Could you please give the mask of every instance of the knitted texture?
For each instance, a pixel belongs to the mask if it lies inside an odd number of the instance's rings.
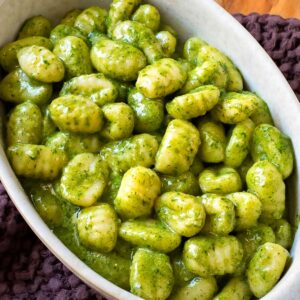
[[[257,40],[275,62],[286,78],[294,91],[300,101],[300,20],[296,19],[284,19],[279,16],[252,14],[245,16],[238,14],[234,16]]]
[[[37,238],[26,224],[14,206],[0,182],[0,296],[0,300],[66,300],[105,299],[88,287],[57,260],[51,253]],[[289,82],[300,100],[300,20],[293,19],[285,20],[277,16],[252,14],[248,16],[234,15],[237,19],[261,44],[279,67]]]

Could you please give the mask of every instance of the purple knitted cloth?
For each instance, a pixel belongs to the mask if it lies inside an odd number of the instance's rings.
[[[3,187],[0,182],[0,299],[3,300],[51,300],[66,300],[103,299],[102,297],[83,283],[56,259],[50,252],[37,238],[26,224],[7,195]],[[236,15],[237,20],[245,26],[266,50],[276,63],[287,79],[300,100],[300,20],[293,19],[285,20],[277,16],[252,14],[248,16]]]

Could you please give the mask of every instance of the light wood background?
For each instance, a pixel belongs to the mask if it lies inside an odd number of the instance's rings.
[[[291,18],[291,17],[300,19],[300,0],[215,0],[218,2],[227,10],[232,13],[239,13],[248,14],[252,12],[256,12],[262,14],[267,13],[272,14],[279,15],[285,18]]]

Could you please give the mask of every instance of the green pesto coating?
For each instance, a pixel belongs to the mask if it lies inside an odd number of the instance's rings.
[[[119,173],[114,172],[110,172],[108,179],[107,177],[107,182],[106,187],[100,199],[99,200],[100,202],[104,202],[110,204],[110,205],[114,205],[114,201],[116,197],[120,187],[122,181],[123,175]]]
[[[241,75],[237,68],[236,68],[232,62],[227,56],[217,49],[211,46],[206,44],[207,45],[202,45],[202,47],[200,47],[197,59],[197,64],[200,65],[204,62],[207,61],[214,61],[219,63],[223,66],[226,71],[228,75],[228,80],[226,89],[229,91],[236,92],[241,91],[243,88],[243,80]]]
[[[249,170],[246,177],[247,186],[249,192],[255,194],[260,200],[262,204],[262,212],[261,216],[264,218],[270,218],[279,219],[282,217],[285,210],[285,184],[282,178],[282,176],[274,165],[267,161],[259,161],[254,164]]]
[[[197,197],[179,192],[166,192],[157,199],[155,203],[155,210],[157,215],[160,220],[173,230],[182,236],[189,237],[193,236],[200,232],[205,222],[205,210],[199,199]]]
[[[190,72],[193,68],[192,64],[186,59],[182,58],[178,57],[180,58],[176,58],[176,60],[180,63],[182,67],[186,72],[186,73]]]
[[[165,57],[172,57],[173,55],[176,51],[177,44],[177,40],[175,36],[171,33],[168,31],[161,31],[156,34],[156,38],[159,42],[160,43]]]
[[[274,123],[268,106],[266,102],[258,96],[256,94],[256,109],[252,114],[250,117],[250,118],[254,123],[257,126],[261,124],[268,124],[273,125]],[[252,94],[249,92],[245,91],[242,93],[246,94],[248,93]]]
[[[136,249],[129,243],[122,239],[118,237],[116,245],[114,249],[115,252],[120,256],[127,259],[131,260],[134,252]]]
[[[169,58],[164,58],[144,68],[139,74],[136,84],[137,89],[147,97],[150,98],[157,98],[164,97],[175,92],[180,89],[183,85],[186,79],[187,74],[180,63],[173,59]]]
[[[106,38],[108,37],[104,34],[96,31],[92,31],[94,32],[89,33],[87,37],[87,42],[89,47],[91,47],[97,43],[101,40]]]
[[[114,103],[103,105],[102,109],[104,116],[105,122],[100,135],[106,139],[111,141],[124,139],[130,137],[133,131],[134,127],[134,115],[133,111],[130,106],[126,104],[121,102],[122,103]]]
[[[162,186],[162,193],[169,192],[171,191],[185,193],[187,194],[196,196],[200,194],[200,190],[197,178],[196,177],[191,171],[189,171],[177,176],[167,175],[160,174],[160,178]]]
[[[252,293],[246,279],[242,277],[232,277],[226,284],[223,288],[213,299],[214,300],[250,300],[252,297]]]
[[[273,230],[275,234],[275,242],[285,248],[288,249],[291,247],[293,239],[293,230],[291,225],[287,220],[283,219],[276,220],[272,219],[266,219],[265,218],[264,223],[268,224]]]
[[[200,135],[201,144],[199,148],[198,156],[203,162],[210,163],[219,163],[223,161],[225,157],[226,138],[223,124],[213,121],[208,118],[200,119],[200,121],[198,124],[198,128]]]
[[[66,219],[70,225],[64,228],[62,227],[55,228],[55,234],[62,240],[65,245],[69,247],[72,252],[76,255],[85,263],[89,266],[96,272],[108,280],[113,282],[120,287],[128,290],[130,288],[129,284],[130,266],[131,263],[130,258],[124,257],[119,254],[115,251],[107,253],[92,251],[80,244],[77,232],[76,231],[76,223],[70,221],[70,219]],[[72,215],[71,218],[76,220]]]
[[[130,291],[135,295],[141,297],[146,300],[166,300],[171,293],[173,287],[174,281],[174,277],[172,269],[169,258],[167,255],[147,249],[139,248],[135,253],[132,259],[132,262],[130,276]]]
[[[188,171],[192,164],[198,150],[200,143],[200,138],[199,133],[195,126],[191,123],[180,119],[175,119],[170,122],[163,138],[156,156],[155,169],[160,172],[164,174],[171,175],[178,175]]]
[[[63,225],[64,219],[64,211],[60,203],[59,199],[58,199],[52,186],[52,184],[40,182],[39,183],[31,184],[30,187],[25,187],[37,211],[42,218],[47,224],[50,228],[57,227]]]
[[[183,262],[182,257],[182,249],[179,248],[172,253],[170,255],[172,266],[172,267],[174,274],[175,282],[175,286],[179,287],[183,287],[189,283],[192,279],[196,277],[197,276],[188,270]]]
[[[229,92],[224,94],[221,98],[220,102],[216,105],[212,111],[212,114],[215,119],[220,121],[226,124],[236,124],[245,120],[253,114],[257,108],[256,95],[249,93],[245,94],[243,93]]]
[[[32,36],[9,43],[0,48],[0,64],[2,67],[6,72],[10,72],[14,70],[18,65],[17,55],[18,51],[24,47],[35,45],[44,47],[50,50],[52,50],[53,46],[51,41],[47,38],[38,36]]]
[[[60,182],[60,193],[63,198],[75,205],[86,207],[90,206],[96,202],[101,196],[106,185],[108,174],[108,169],[106,163],[102,161],[99,155],[95,155],[91,153],[83,153],[75,156],[67,165],[64,169],[62,175]]]
[[[117,89],[118,93],[118,96],[117,101],[120,102],[120,101],[125,103],[128,96],[129,92],[133,87],[133,86],[130,82],[126,82],[120,81],[114,79],[110,79],[113,83]]]
[[[10,112],[7,124],[7,145],[9,146],[17,143],[28,144],[39,144],[42,139],[42,116],[41,112],[39,108],[36,104],[29,102],[25,102],[18,105]]]
[[[206,277],[210,276],[219,275],[231,274],[235,272],[242,260],[243,256],[243,250],[242,246],[236,237],[228,235],[229,236],[199,236],[191,238],[185,242],[183,252],[183,260],[187,268],[192,272],[202,277]]]
[[[117,212],[123,219],[132,219],[140,217],[146,217],[151,215],[154,204],[155,199],[159,196],[161,189],[161,185],[160,180],[156,173],[152,170],[141,166],[137,166],[128,170],[124,175],[118,192],[116,197],[114,201],[114,205]]]
[[[175,97],[172,101],[167,103],[166,106],[167,112],[173,117],[179,119],[190,119],[205,115],[211,109],[217,104],[219,100],[220,92],[218,88],[211,85],[203,86],[191,91],[187,94]]]
[[[284,267],[284,248],[290,249],[293,239],[293,229],[286,218],[284,179],[291,174],[293,167],[293,150],[289,139],[273,126],[273,120],[266,102],[253,92],[243,91],[243,79],[237,68],[226,55],[197,37],[192,37],[183,44],[174,28],[162,23],[158,8],[138,0],[112,0],[109,10],[97,6],[70,10],[55,28],[42,16],[32,17],[23,24],[17,40],[0,48],[0,99],[9,102],[6,107],[7,155],[15,172],[40,216],[69,249],[96,272],[113,283],[146,300],[250,300],[252,295],[265,294],[274,286],[281,274],[278,270]],[[269,243],[277,243],[268,253],[256,254]]]
[[[163,130],[166,130],[167,127],[172,120],[174,120],[174,118],[168,114],[167,113],[164,117],[164,119],[161,127],[162,127]]]
[[[105,25],[107,15],[107,11],[104,9],[97,6],[92,6],[82,11],[77,17],[74,23],[74,27],[78,29],[86,36],[90,33],[94,31],[101,32],[99,33],[104,33],[106,30],[106,23]]]
[[[50,34],[51,28],[52,28],[51,23],[48,19],[43,16],[39,15],[40,16],[35,16],[28,19],[24,22],[18,33],[17,40],[18,40],[29,37],[36,36],[44,37],[48,38]]]
[[[249,262],[259,247],[264,244],[268,242],[275,243],[276,238],[274,232],[271,227],[264,224],[259,224],[256,226],[245,230],[245,231],[238,233],[237,237],[241,243],[243,247],[244,251],[244,255],[243,260],[237,271],[238,274],[243,274],[247,267]]]
[[[202,231],[208,233],[219,235],[226,235],[230,233],[234,229],[236,220],[235,219],[235,211],[234,204],[230,200],[223,196],[215,194],[205,194],[200,197],[200,201],[204,207],[207,216],[206,220],[205,225]]]
[[[15,172],[18,176],[37,179],[46,180],[52,180],[56,178],[59,174],[66,162],[66,156],[64,153],[58,152],[47,147],[42,145],[24,144],[16,144],[11,146],[7,150],[8,156]]]
[[[44,47],[33,45],[34,46],[25,47],[20,50],[17,55],[20,66],[25,73],[31,78],[41,82],[47,83],[58,82],[64,78],[65,72],[64,66],[61,60],[54,55],[51,51]]]
[[[155,251],[166,253],[170,252],[174,250],[180,245],[181,241],[181,237],[176,233],[172,231],[165,226],[160,222],[156,220],[148,219],[142,220],[131,220],[124,222],[120,225],[119,233],[120,237],[134,245],[141,247],[146,247],[151,249]]]
[[[117,88],[113,82],[102,74],[98,73],[96,74],[84,75],[77,77],[72,78],[70,81],[65,82],[60,92],[60,96],[62,96],[70,94],[75,95],[79,95],[90,98],[94,102],[98,105],[102,106],[106,104],[115,102],[117,98],[119,93]]]
[[[71,158],[76,155],[82,153],[98,153],[100,149],[102,144],[100,141],[98,134],[84,135],[65,132],[57,132],[46,138],[45,145],[53,149],[59,150],[66,153],[69,158]]]
[[[181,93],[184,94],[189,92],[197,88],[202,85],[207,85],[211,84],[216,86],[221,89],[223,89],[226,87],[228,80],[228,76],[225,69],[223,65],[215,61],[206,61],[199,66],[197,66],[188,72],[187,80],[181,90]]]
[[[118,220],[117,215],[113,208],[109,204],[103,203],[105,204],[98,204],[98,205],[82,209],[79,214],[77,220],[77,225],[78,235],[81,243],[88,248],[96,251],[105,252],[111,252],[116,245],[118,233]]]
[[[250,155],[248,155],[244,160],[238,169],[237,169],[239,173],[244,185],[245,185],[246,181],[246,176],[248,171],[252,166],[254,163]]]
[[[255,125],[250,119],[247,119],[239,123],[238,123],[233,127],[231,129],[228,136],[228,142],[226,147],[225,154],[224,164],[229,167],[238,168],[243,162],[247,156],[249,152],[250,148],[250,144]]]
[[[59,97],[52,101],[49,107],[51,117],[55,124],[63,131],[67,131],[75,133],[89,134],[99,132],[103,125],[103,114],[101,109],[93,102],[87,98],[80,96],[70,95]]]
[[[204,45],[207,45],[207,43],[199,38],[197,37],[192,37],[188,39],[184,42],[183,57],[187,60],[194,66],[198,65],[197,64],[197,61],[200,48]]]
[[[226,195],[226,198],[230,200],[234,204],[235,208],[236,221],[235,226],[235,231],[242,231],[257,225],[258,218],[261,216],[262,205],[259,199],[253,194],[246,192],[237,192],[230,194]]]
[[[151,135],[147,134],[141,134],[139,135],[135,135],[127,139],[124,139],[120,141],[111,142],[103,146],[100,151],[100,154],[103,159],[108,162],[109,165],[112,170],[117,172],[124,173],[129,169],[136,166],[150,167],[154,165],[155,161],[155,156],[157,152],[158,148],[158,143],[155,137]]]
[[[288,251],[281,246],[277,244],[271,243],[266,243],[259,248],[250,262],[249,266],[247,270],[247,277],[250,288],[253,294],[258,298],[262,297],[270,291],[278,281],[284,270],[284,268],[289,257]]]
[[[0,98],[5,101],[14,103],[18,104],[23,102],[28,101],[32,102],[38,105],[41,105],[47,102],[50,98],[52,94],[52,85],[50,84],[40,82],[30,78],[28,75],[19,68],[17,68],[6,76],[0,83]]]
[[[211,193],[226,194],[241,191],[242,189],[242,182],[240,177],[238,173],[235,169],[229,167],[225,167],[219,166],[221,167],[210,167],[205,169],[200,173],[199,178],[199,184],[201,189],[203,193]]]
[[[253,138],[251,150],[251,154],[254,161],[260,161],[267,160],[277,167],[285,180],[292,173],[293,167],[293,150],[292,145],[290,139],[274,126],[267,124],[261,124],[254,129]]]
[[[160,24],[160,19],[161,19],[159,10],[154,6],[149,4],[142,4],[144,5],[140,5],[131,18],[132,20],[143,24],[154,32],[158,31]]]
[[[164,103],[162,99],[151,99],[146,97],[135,88],[130,89],[128,96],[128,103],[134,112],[135,117],[134,128],[135,132],[144,132],[149,133],[153,132],[157,130],[161,127],[164,117]]]
[[[80,38],[85,41],[86,41],[86,37],[80,32],[80,30],[72,26],[64,24],[60,24],[53,28],[53,29],[50,34],[50,39],[54,46],[55,45],[56,45],[58,41],[68,36],[74,36]]]
[[[131,16],[137,7],[141,4],[142,0],[113,0],[110,5],[106,22],[108,31],[108,35],[111,36],[116,25],[120,22],[130,19]]]
[[[204,168],[203,162],[200,159],[198,154],[197,154],[190,168],[190,172],[195,176],[198,178],[198,177],[200,173]],[[199,154],[199,151],[198,152]]]
[[[151,29],[150,29],[145,25],[141,23],[133,21],[128,20],[117,24],[113,31],[112,36],[114,40],[123,42],[131,45],[141,50],[145,55],[149,64],[153,63],[161,59],[165,56],[161,44],[155,36]]]
[[[44,106],[42,110],[43,114],[42,121],[42,139],[43,143],[44,141],[58,130],[57,126],[54,123],[51,118],[49,110],[49,106]]]
[[[53,50],[54,54],[63,61],[65,68],[66,73],[65,75],[66,79],[70,79],[81,75],[88,74],[92,73],[92,67],[90,59],[90,52],[88,47],[84,41],[80,38],[75,36],[67,36],[67,37],[60,39],[56,44]]]
[[[211,300],[214,294],[217,292],[218,288],[217,283],[214,277],[200,278],[202,277],[195,277],[194,279],[189,282],[184,286],[181,287],[177,289],[175,289],[175,292],[171,295],[170,300],[185,300],[189,299],[194,300]]]
[[[112,78],[117,79],[123,81],[132,81],[137,79],[139,71],[143,69],[146,65],[146,58],[143,53],[138,49],[128,44],[118,41],[113,41],[107,38],[103,37],[97,42],[93,45],[90,54],[92,63],[95,69]]]
[[[75,21],[78,16],[82,11],[81,9],[73,9],[69,11],[68,11],[60,22],[60,24],[62,24],[70,26],[74,26]]]

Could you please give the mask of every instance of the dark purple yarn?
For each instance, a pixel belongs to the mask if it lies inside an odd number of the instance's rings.
[[[3,187],[0,182],[0,300],[66,300],[105,299],[88,287],[57,260],[37,238],[26,224],[8,197]],[[279,67],[300,99],[300,20],[292,19],[285,20],[277,16],[252,14],[248,16],[235,15],[236,19],[255,37],[266,50]]]
[[[263,47],[275,62],[288,81],[300,101],[300,20],[296,19],[284,19],[279,16],[261,15],[253,13],[247,16],[236,14],[235,17],[256,39]]]

